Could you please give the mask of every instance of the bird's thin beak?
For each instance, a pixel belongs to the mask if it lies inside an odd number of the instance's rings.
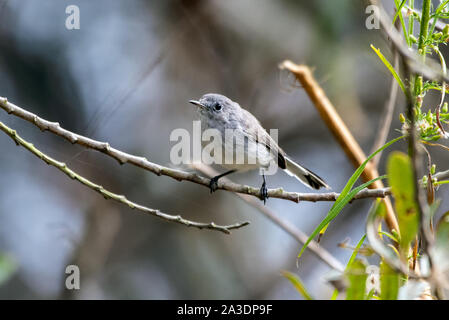
[[[190,103],[195,105],[204,109],[206,109],[206,107],[198,101],[196,100],[189,100]]]

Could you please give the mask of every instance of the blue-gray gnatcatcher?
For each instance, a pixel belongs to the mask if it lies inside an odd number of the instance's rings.
[[[220,141],[215,141],[223,151],[224,155],[233,161],[224,161],[217,163],[230,171],[226,172],[211,179],[210,186],[211,193],[216,190],[218,179],[236,171],[243,171],[257,169],[265,169],[274,163],[280,168],[290,175],[295,177],[306,186],[313,189],[319,189],[323,187],[329,189],[329,186],[318,176],[309,170],[292,161],[260,124],[258,120],[249,112],[245,109],[241,108],[239,104],[224,96],[219,94],[205,94],[198,100],[190,100],[189,102],[197,106],[200,117],[202,130],[213,129],[218,131],[221,137]],[[265,203],[267,196],[267,191],[265,177],[262,170],[263,182],[261,189],[261,198]],[[239,150],[241,150],[242,156],[246,157],[246,161],[236,161],[239,155]],[[231,137],[226,133],[230,131],[233,133]]]

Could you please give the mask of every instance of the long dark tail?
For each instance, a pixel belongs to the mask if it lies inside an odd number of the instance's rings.
[[[286,167],[285,172],[290,175],[296,178],[305,185],[310,188],[314,189],[318,189],[322,188],[331,189],[324,181],[324,180],[309,170],[299,165],[290,159],[285,156],[286,163]]]

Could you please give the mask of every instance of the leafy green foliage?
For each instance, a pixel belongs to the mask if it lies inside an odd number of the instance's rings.
[[[375,48],[372,44],[371,46],[372,50],[376,53],[381,60],[393,76],[395,78],[404,94],[406,94],[406,89],[404,84],[402,80],[394,68],[390,63],[384,56],[379,49]]]
[[[419,219],[417,206],[415,201],[414,178],[411,161],[408,155],[400,152],[393,152],[388,159],[387,170],[389,183],[391,187],[393,195],[395,199],[395,205],[400,231],[400,245],[402,252],[406,255],[411,241],[415,238],[418,230]]]
[[[387,163],[388,179],[394,201],[394,210],[398,219],[399,230],[383,231],[381,222],[386,216],[387,209],[384,202],[377,198],[368,215],[366,227],[366,236],[370,243],[365,246],[380,257],[379,274],[380,288],[368,290],[366,286],[368,276],[366,264],[357,257],[365,237],[360,240],[352,254],[343,275],[347,280],[346,299],[377,299],[386,300],[424,298],[432,298],[438,292],[436,283],[440,281],[443,287],[449,283],[449,212],[445,213],[433,232],[433,221],[441,201],[435,198],[435,191],[441,186],[449,183],[449,179],[438,181],[435,167],[429,154],[428,169],[418,186],[410,156],[415,147],[410,144],[409,155],[399,152],[393,152],[389,157]],[[439,146],[449,151],[449,146],[429,142],[449,138],[444,127],[449,123],[449,107],[445,99],[449,89],[449,84],[441,80],[425,79],[410,67],[411,74],[401,74],[400,70],[396,70],[380,50],[372,45],[370,46],[397,82],[403,92],[412,104],[408,104],[406,115],[400,113],[401,131],[406,136],[415,131],[418,133],[418,142],[433,146]],[[421,0],[418,6],[421,12],[414,9],[416,0],[393,0],[396,7],[393,22],[399,20],[406,44],[410,50],[415,52],[424,64],[427,56],[434,54],[441,64],[441,74],[447,74],[446,61],[439,47],[449,43],[449,24],[437,28],[437,23],[444,19],[449,19],[449,0],[442,0],[437,4],[429,0]],[[298,259],[315,236],[323,234],[330,223],[343,209],[356,193],[371,182],[354,188],[356,182],[365,168],[367,161],[403,136],[388,143],[371,155],[364,164],[358,168],[347,182],[340,195],[326,216],[312,233],[299,253]],[[420,203],[421,210],[416,202],[418,187],[428,191],[427,203]],[[430,264],[439,272],[431,276],[432,282],[412,278],[431,271]],[[425,94],[434,89],[440,96],[438,106],[433,102],[427,102]],[[331,299],[336,299],[344,286],[334,281],[334,285],[340,289],[334,291]],[[429,245],[420,248],[417,239]],[[419,239],[422,235],[418,232],[421,227],[426,238]],[[425,215],[422,220],[419,214],[420,210]],[[419,24],[419,30],[415,30],[415,24]],[[414,269],[417,264],[420,268]],[[412,122],[415,127],[411,128]]]
[[[449,19],[448,1],[442,1],[436,8],[434,12],[431,12],[431,1],[423,0],[422,12],[421,17],[414,9],[414,0],[395,0],[396,13],[393,19],[393,23],[399,18],[406,43],[411,50],[416,50],[425,60],[425,56],[431,54],[432,50],[438,55],[441,65],[442,73],[446,74],[446,65],[444,57],[439,50],[439,46],[446,45],[449,40],[449,24],[441,31],[435,32],[437,21],[440,19]],[[448,124],[449,114],[445,111],[441,112],[442,104],[436,109],[431,104],[427,110],[424,106],[424,99],[428,90],[437,90],[441,92],[442,96],[442,103],[447,89],[446,84],[433,80],[424,81],[421,76],[412,76],[408,83],[413,84],[411,90],[414,94],[415,101],[414,112],[416,127],[422,140],[427,141],[435,141],[449,137],[442,126],[442,124]],[[397,81],[405,95],[407,95],[407,89],[405,85],[407,81],[403,81],[386,57],[377,49],[372,44],[371,47]],[[409,131],[412,121],[403,117],[401,132],[405,134]],[[414,34],[413,24],[416,19],[420,24],[420,31],[417,39]],[[405,18],[403,15],[402,9],[407,8],[408,12]],[[408,16],[409,23],[407,28],[405,20]],[[438,118],[437,114],[437,109],[440,113]]]
[[[405,4],[406,0],[402,0],[402,2],[399,2],[399,0],[395,0],[395,4],[397,8],[397,11],[394,18],[393,19],[393,24],[398,16],[400,16],[399,17],[406,42],[410,47],[411,43],[411,42],[409,34],[405,25],[405,22],[401,10]]]
[[[364,300],[366,295],[366,282],[368,275],[366,272],[366,266],[362,260],[357,259],[353,262],[345,272],[349,282],[349,286],[347,290],[346,297],[347,300]]]
[[[361,239],[359,241],[354,249],[346,266],[345,270],[348,272],[356,258],[362,245],[366,238],[366,235],[363,235]],[[338,294],[338,290],[336,288],[334,291],[331,299],[334,300],[337,298]]]
[[[346,269],[349,269],[354,261],[355,261],[357,254],[358,254],[361,247],[366,238],[366,234],[365,236],[364,234],[357,244],[347,264]]]
[[[380,297],[381,300],[396,300],[398,295],[400,280],[400,275],[393,270],[385,261],[381,261],[380,266],[380,284],[381,288]]]

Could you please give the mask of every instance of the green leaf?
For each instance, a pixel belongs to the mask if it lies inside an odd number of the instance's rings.
[[[403,254],[406,255],[411,241],[414,240],[418,230],[419,222],[418,211],[415,200],[415,190],[413,168],[409,156],[401,152],[393,152],[388,159],[387,170],[389,182],[395,201],[395,205],[400,231],[400,247]]]
[[[380,296],[381,300],[396,300],[398,295],[400,280],[400,275],[393,270],[388,264],[381,260],[380,267],[380,283],[381,291]]]
[[[381,50],[377,49],[371,44],[370,46],[372,49],[378,56],[390,72],[393,76],[395,78],[404,94],[407,95],[407,92],[404,84],[402,80],[394,68],[390,63],[384,56],[380,51]]]
[[[349,270],[349,269],[354,261],[366,237],[364,234],[357,244],[350,257],[346,266],[345,270]],[[332,296],[331,300],[335,300],[337,297],[338,295],[338,291],[339,290],[335,289]]]
[[[449,2],[449,0],[444,0],[446,1],[441,2],[437,8],[435,12],[436,16],[437,15],[442,12],[442,11]]]
[[[298,255],[298,259],[299,259],[311,240],[337,216],[348,202],[360,191],[368,186],[375,181],[385,178],[385,176],[379,177],[368,182],[356,188],[351,191],[353,186],[360,176],[364,170],[367,164],[374,156],[388,147],[394,143],[404,138],[404,136],[401,136],[390,141],[377,150],[366,159],[353,174],[345,186],[334,204],[326,216],[319,225],[312,233],[304,244]]]
[[[355,260],[358,253],[366,237],[364,234],[357,244],[349,260],[348,261],[346,268],[346,270],[349,269],[352,264]]]
[[[384,231],[379,231],[379,234],[385,236],[398,243],[399,242],[399,238],[398,240],[397,235],[394,235]]]
[[[397,18],[401,13],[401,10],[406,2],[406,0],[404,0],[399,4],[401,5],[397,6],[397,10],[395,15],[393,19],[393,24],[394,24]],[[397,5],[397,1],[395,0],[395,1]]]
[[[310,295],[304,285],[299,276],[288,271],[281,271],[282,276],[283,276],[290,281],[299,293],[307,300],[313,300],[312,296]]]
[[[328,214],[319,225],[311,234],[299,253],[298,260],[302,254],[307,246],[314,237],[333,220],[350,201],[356,194],[370,185],[374,182],[383,179],[384,179],[388,176],[384,175],[371,180],[355,188],[339,201],[338,198],[337,201],[331,209]]]
[[[0,254],[0,285],[7,281],[13,274],[17,269],[17,265],[15,261],[10,257],[8,255]]]
[[[346,299],[349,300],[365,300],[366,282],[368,276],[365,270],[366,268],[365,264],[360,260],[358,259],[353,262],[349,268],[345,273],[349,281],[349,286],[347,290]]]
[[[401,4],[399,4],[399,0],[395,0],[395,3],[397,8],[397,12],[394,18],[393,24],[398,15],[400,20],[401,25],[404,35],[406,42],[410,48],[411,45],[409,37],[403,16],[401,10],[404,5],[406,1],[407,0],[403,0]]]
[[[430,16],[433,16],[433,21],[431,25],[431,27],[428,32],[428,37],[432,35],[434,32],[437,21],[440,18],[444,18],[445,14],[443,13],[442,15],[442,10],[445,8],[449,1],[448,0],[444,0],[446,1],[441,2],[435,11],[435,13]]]

